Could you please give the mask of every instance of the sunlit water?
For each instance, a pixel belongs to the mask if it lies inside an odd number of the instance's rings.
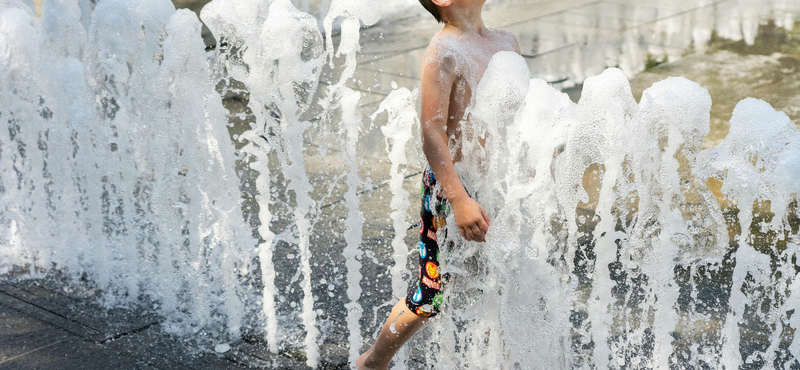
[[[31,7],[18,0],[2,0],[0,14],[0,272],[39,277],[57,271],[103,292],[103,303],[113,307],[151,299],[169,331],[185,335],[201,332],[220,344],[247,336],[271,351],[300,353],[313,368],[334,348],[345,349],[351,360],[370,343],[389,306],[404,295],[409,276],[416,272],[413,218],[419,199],[409,179],[420,164],[416,90],[394,89],[371,118],[358,114],[360,94],[345,85],[356,70],[360,28],[378,22],[379,2],[333,0],[322,22],[287,1],[214,0],[202,10],[202,18],[220,42],[217,51],[205,52],[197,16],[164,0],[103,0],[93,7],[90,1],[47,0],[38,22]],[[577,104],[532,73],[522,56],[497,54],[476,91],[471,137],[487,137],[485,156],[477,143],[465,143],[482,159],[458,164],[462,178],[494,220],[487,244],[463,243],[445,254],[443,270],[451,275],[444,311],[398,357],[396,367],[540,369],[579,368],[797,368],[800,343],[794,332],[800,326],[796,200],[800,177],[800,134],[789,118],[758,99],[745,99],[734,109],[730,132],[718,147],[700,150],[709,128],[710,95],[700,85],[677,77],[654,84],[636,104],[623,70],[613,69],[585,79],[581,100]],[[755,13],[799,6],[792,1],[740,2],[742,12],[694,30],[695,38],[705,39],[707,29],[749,39]],[[249,96],[247,111],[234,117],[223,107],[221,95],[243,87]],[[338,71],[332,84],[320,89],[320,76],[326,68]],[[248,128],[227,126],[236,119],[248,121]],[[452,218],[447,235],[457,239]],[[340,36],[335,44],[329,36],[335,28]],[[323,112],[309,121],[309,111]]]

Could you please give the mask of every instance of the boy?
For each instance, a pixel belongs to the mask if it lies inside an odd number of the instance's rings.
[[[487,29],[480,16],[485,0],[418,0],[444,27],[431,41],[424,58],[421,86],[421,124],[423,151],[429,164],[423,176],[423,193],[420,235],[420,270],[417,284],[411,286],[407,297],[396,304],[384,325],[374,345],[357,359],[358,369],[387,369],[393,356],[406,341],[422,327],[428,318],[438,313],[441,302],[441,279],[439,272],[438,249],[445,242],[436,240],[436,231],[444,225],[444,211],[449,203],[461,236],[468,241],[484,242],[490,223],[484,208],[468,195],[453,165],[463,159],[460,148],[462,131],[470,125],[470,118],[464,114],[473,101],[472,92],[477,86],[493,55],[501,51],[520,51],[516,37],[505,31]],[[440,188],[434,189],[438,181]]]

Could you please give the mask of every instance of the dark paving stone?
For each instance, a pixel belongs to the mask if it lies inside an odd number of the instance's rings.
[[[117,307],[113,308],[104,308],[98,305],[87,303],[95,300],[67,293],[63,289],[66,283],[55,279],[39,279],[22,281],[15,284],[19,289],[29,292],[39,298],[43,307],[50,309],[58,314],[104,333],[106,340],[159,323],[159,319],[155,314],[144,309],[146,302],[140,302],[141,304],[132,308]]]
[[[99,343],[112,338],[153,325],[158,322],[156,317],[140,308],[136,309],[115,308],[107,309],[62,294],[54,289],[47,289],[42,285],[48,285],[46,280],[26,280],[12,283],[6,282],[0,283],[0,302],[5,302],[9,305],[32,316],[59,327],[84,339]]]
[[[25,313],[0,304],[0,369],[138,369],[156,369],[143,361],[139,361],[118,354],[110,349],[103,346],[85,341],[79,337],[59,328],[42,321],[26,316]]]
[[[105,337],[101,332],[59,315],[46,309],[31,304],[24,299],[29,297],[23,294],[16,294],[22,296],[23,300],[14,296],[6,294],[4,291],[0,291],[0,304],[17,311],[28,317],[34,318],[50,324],[74,335],[93,340],[101,340]]]
[[[149,365],[144,361],[138,361],[118,354],[109,349],[97,344],[86,342],[74,336],[72,339],[61,341],[26,354],[0,363],[0,369],[39,369],[62,370],[121,369],[160,369]]]
[[[178,337],[164,333],[161,325],[155,325],[139,332],[123,336],[107,343],[107,347],[129,357],[141,359],[158,368],[182,370],[189,369],[241,369],[250,368],[249,364],[242,359],[231,357],[233,350],[223,355],[214,354],[210,345],[200,345],[197,340],[190,337]],[[258,363],[254,363],[252,367],[270,368]]]
[[[35,319],[25,316],[19,312],[10,308],[0,304],[0,368],[4,367],[3,362],[52,345],[75,337],[64,331]]]

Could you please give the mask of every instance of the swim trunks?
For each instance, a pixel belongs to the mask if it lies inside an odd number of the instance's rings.
[[[417,282],[410,286],[406,299],[406,306],[420,317],[432,317],[438,313],[443,299],[441,274],[439,270],[439,247],[440,243],[437,239],[437,231],[446,226],[446,216],[449,212],[449,205],[441,187],[436,187],[436,179],[430,167],[426,167],[421,186],[421,199],[419,257],[419,272]],[[446,234],[442,232],[439,236],[444,239]]]

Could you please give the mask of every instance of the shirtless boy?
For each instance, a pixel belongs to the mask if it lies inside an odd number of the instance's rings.
[[[420,235],[420,270],[417,282],[410,287],[408,296],[394,306],[373,346],[358,358],[356,364],[360,370],[387,369],[393,357],[402,345],[424,325],[427,319],[438,313],[441,302],[441,281],[438,256],[439,246],[444,244],[443,240],[437,241],[436,230],[444,226],[444,216],[448,203],[462,237],[469,241],[483,242],[491,222],[483,207],[470,197],[462,184],[453,164],[463,160],[460,143],[463,129],[471,123],[465,112],[473,102],[472,92],[477,86],[493,55],[501,51],[520,51],[516,37],[506,31],[489,29],[484,26],[481,15],[482,8],[486,0],[418,0],[445,27],[433,37],[424,57],[421,86],[421,124],[423,151],[429,164],[423,176],[423,192]]]

